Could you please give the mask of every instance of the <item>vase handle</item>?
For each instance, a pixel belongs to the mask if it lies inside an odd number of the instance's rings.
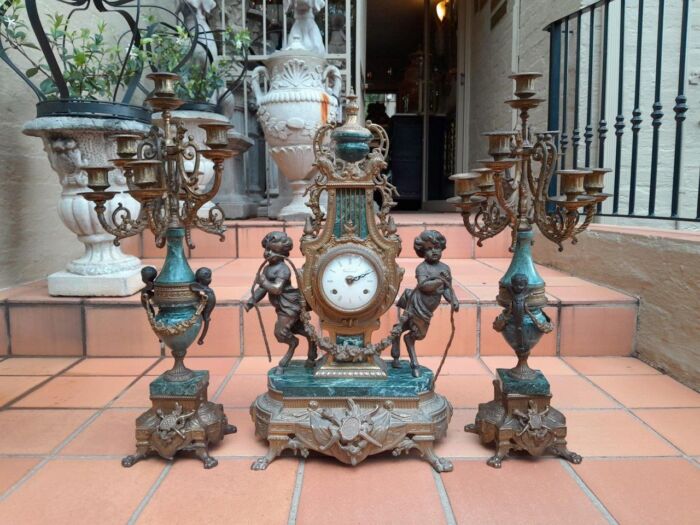
[[[262,86],[260,82],[260,76],[262,76],[265,80],[269,81],[269,75],[268,71],[266,67],[261,65],[256,67],[251,74],[251,84],[257,100],[257,103],[260,104],[264,95]]]
[[[339,69],[336,66],[330,65],[325,68],[323,75],[323,83],[327,92],[339,99],[342,85],[342,77]]]

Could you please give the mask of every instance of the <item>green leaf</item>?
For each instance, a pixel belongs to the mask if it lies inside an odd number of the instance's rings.
[[[39,67],[32,67],[34,68],[27,69],[25,72],[26,76],[29,78],[31,78],[36,75],[39,71],[40,70]]]

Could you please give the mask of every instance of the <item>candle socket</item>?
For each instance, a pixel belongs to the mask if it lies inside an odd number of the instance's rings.
[[[534,72],[525,72],[523,73],[517,73],[510,76],[509,78],[515,80],[515,88],[514,93],[516,97],[523,99],[532,98],[536,93],[534,84],[536,79],[540,78],[542,74]]]
[[[495,159],[499,160],[504,158],[508,158],[512,156],[512,144],[514,137],[517,133],[510,131],[496,131],[483,133],[481,134],[487,137],[489,142],[488,153]]]
[[[117,147],[117,156],[122,159],[129,159],[137,155],[139,142],[142,138],[142,135],[132,134],[117,134],[112,136],[112,138],[116,139]]]
[[[586,176],[592,173],[590,170],[560,170],[558,173],[560,177],[561,185],[561,192],[566,195],[568,201],[572,201],[576,200],[578,196],[584,193],[584,181]]]
[[[213,122],[198,125],[202,129],[206,131],[206,137],[205,144],[212,149],[222,149],[228,147],[228,138],[227,131],[233,127],[229,124],[217,122]]]
[[[160,177],[161,162],[157,160],[139,160],[131,162],[128,166],[132,171],[133,174],[132,179],[133,183],[136,187],[141,189],[152,188],[157,188],[161,187],[161,175]]]
[[[110,185],[109,178],[109,171],[114,168],[107,166],[91,166],[82,168],[86,171],[88,178],[88,182],[87,186],[95,192],[102,192],[108,189]]]
[[[154,83],[153,95],[156,97],[175,97],[175,84],[180,78],[180,76],[174,73],[164,72],[155,72],[147,75],[147,78],[151,79]]]
[[[469,196],[475,194],[477,191],[477,184],[480,174],[473,172],[455,174],[449,177],[450,180],[454,181],[455,189],[455,196]]]
[[[604,185],[605,174],[611,172],[612,170],[608,168],[592,168],[590,173],[585,176],[584,183],[584,187],[587,194],[597,194],[603,191],[605,184]]]

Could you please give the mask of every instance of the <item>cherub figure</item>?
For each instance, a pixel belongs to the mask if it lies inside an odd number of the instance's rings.
[[[267,265],[258,276],[255,284],[257,285],[244,307],[248,311],[268,293],[270,302],[275,309],[277,316],[274,332],[275,337],[279,343],[288,344],[288,350],[279,362],[275,372],[281,375],[290,362],[299,343],[299,339],[293,334],[302,335],[307,339],[309,346],[307,358],[305,366],[310,368],[315,366],[315,362],[317,358],[317,346],[306,333],[301,318],[302,301],[300,291],[292,286],[291,271],[284,259],[289,256],[293,246],[292,240],[285,232],[270,232],[261,240]]]
[[[525,325],[525,319],[529,317],[538,330],[542,333],[546,333],[551,332],[552,326],[548,317],[543,313],[545,320],[544,322],[540,321],[533,313],[527,305],[527,301],[532,292],[529,288],[529,281],[527,276],[522,273],[517,273],[512,276],[509,289],[511,294],[511,302],[498,317],[494,320],[493,327],[497,332],[503,332],[509,324],[513,326],[514,334],[515,350],[518,355],[526,354],[537,341],[530,337],[526,337],[524,329]]]
[[[323,38],[315,20],[315,13],[321,10],[325,5],[325,0],[284,0],[284,9],[286,13],[291,7],[294,11],[294,22],[288,36],[289,48],[293,48],[299,46],[307,50],[321,54],[325,54],[325,48]]]
[[[201,297],[206,298],[206,303],[202,313],[203,329],[197,344],[202,345],[207,334],[210,322],[211,314],[216,304],[216,297],[214,291],[209,286],[212,279],[212,272],[209,268],[203,267],[197,270],[195,274],[195,283],[190,284],[190,289],[194,292],[199,294]]]
[[[446,239],[440,232],[433,230],[425,230],[414,240],[414,249],[417,255],[424,258],[424,262],[418,265],[415,272],[417,284],[416,288],[405,290],[397,303],[399,307],[403,309],[408,317],[399,327],[401,333],[406,332],[404,339],[411,364],[413,377],[420,377],[420,372],[415,351],[415,341],[425,339],[433,313],[439,305],[442,297],[450,303],[453,311],[458,311],[459,303],[453,291],[451,283],[452,279],[449,266],[439,261],[446,246]],[[397,337],[392,344],[391,355],[393,359],[392,365],[395,369],[400,367],[400,343]]]
[[[141,289],[141,304],[151,315],[155,316],[155,312],[151,300],[154,295],[154,281],[158,273],[156,268],[152,266],[146,266],[141,269],[141,278],[145,285],[145,287]]]

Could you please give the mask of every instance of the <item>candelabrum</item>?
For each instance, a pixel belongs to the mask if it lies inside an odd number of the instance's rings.
[[[172,118],[171,112],[184,102],[174,97],[178,75],[160,72],[148,75],[155,87],[147,102],[154,112],[162,112],[162,128],[154,126],[145,137],[135,134],[116,134],[117,158],[111,163],[124,171],[128,187],[128,193],[141,204],[139,215],[134,218],[127,208],[120,205],[106,218],[106,203],[118,194],[109,190],[108,173],[112,166],[93,166],[85,168],[91,192],[82,193],[83,197],[94,203],[98,218],[104,229],[115,236],[115,245],[120,239],[139,234],[148,228],[154,233],[157,246],[167,246],[166,258],[159,274],[154,267],[145,267],[141,274],[145,285],[141,292],[141,301],[153,330],[159,339],[170,348],[174,359],[174,367],[150,383],[151,408],[136,420],[137,453],[124,458],[122,464],[128,467],[154,452],[170,460],[180,450],[194,452],[209,469],[218,463],[208,455],[208,446],[221,440],[224,434],[235,432],[233,425],[229,425],[222,406],[207,401],[208,371],[194,371],[185,367],[184,360],[188,348],[201,332],[198,343],[203,343],[216,300],[211,284],[211,269],[201,268],[194,273],[186,260],[184,242],[194,249],[190,233],[193,227],[224,237],[224,213],[215,205],[204,218],[198,215],[199,209],[217,193],[222,178],[224,161],[235,154],[227,148],[229,124],[215,121],[199,125],[206,131],[205,149],[187,135],[184,124]],[[198,191],[201,158],[214,163],[214,178],[211,190]]]
[[[530,352],[544,334],[552,331],[553,325],[543,309],[546,305],[545,282],[536,270],[531,253],[535,224],[545,238],[557,244],[561,252],[565,241],[577,242],[577,236],[588,228],[600,204],[608,197],[603,191],[606,168],[557,169],[559,154],[556,142],[557,131],[546,131],[533,134],[528,124],[529,112],[545,101],[536,97],[534,82],[541,75],[537,73],[519,73],[511,76],[515,81],[515,98],[505,102],[519,113],[520,125],[518,130],[483,133],[488,138],[490,159],[480,161],[481,167],[467,173],[454,175],[456,196],[450,199],[461,212],[466,229],[476,238],[479,245],[510,227],[512,231],[511,251],[513,255],[510,266],[499,282],[498,302],[504,309],[494,322],[493,328],[502,334],[517,355],[518,364],[510,370],[498,369],[498,377],[494,382],[495,397],[493,401],[480,405],[475,424],[467,425],[465,430],[479,434],[484,443],[496,442],[497,452],[488,462],[491,466],[500,467],[502,458],[511,450],[526,450],[535,456],[550,451],[578,464],[582,458],[565,447],[566,424],[564,415],[550,406],[551,393],[548,382],[542,373],[529,367],[527,361]],[[550,196],[551,183],[557,176],[561,195]]]

